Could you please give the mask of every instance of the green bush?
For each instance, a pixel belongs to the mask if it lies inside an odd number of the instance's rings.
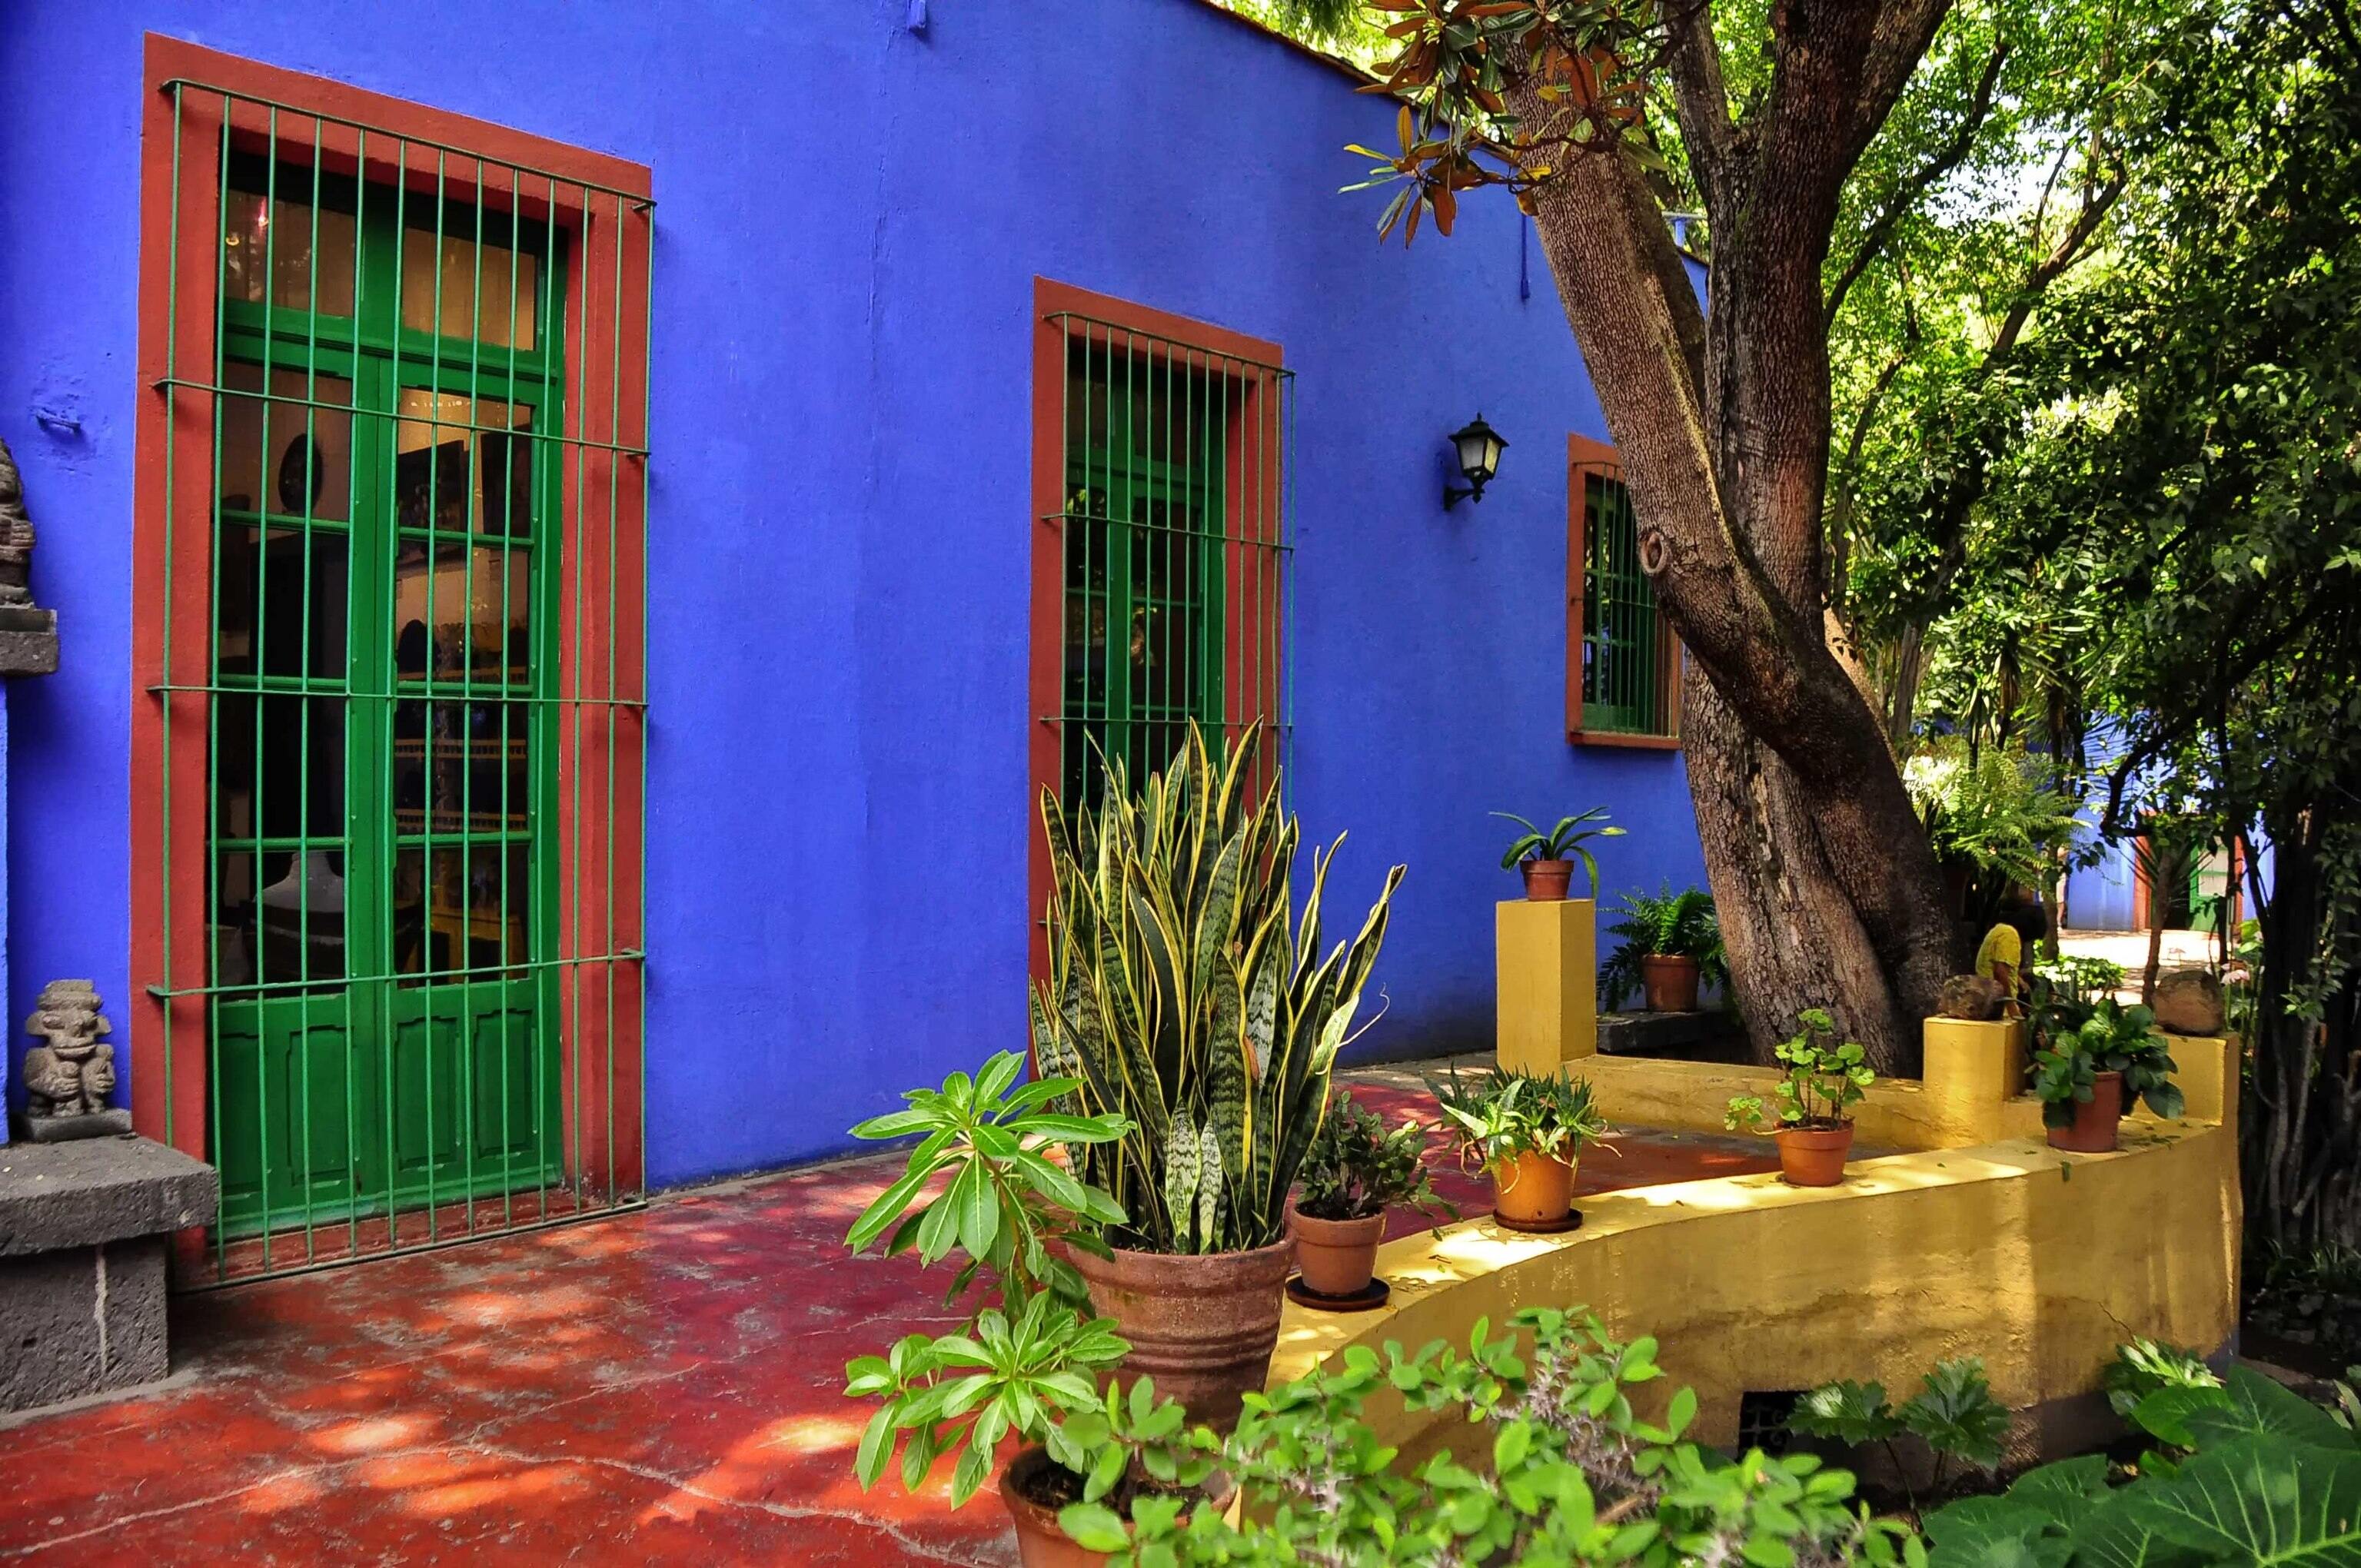
[[[1342,1091],[1333,1093],[1327,1113],[1304,1160],[1296,1204],[1299,1211],[1314,1218],[1341,1221],[1378,1215],[1396,1204],[1456,1214],[1456,1211],[1433,1192],[1424,1156],[1431,1135],[1424,1125],[1410,1118],[1389,1132],[1379,1117],[1358,1105]]]
[[[2009,1419],[2006,1409],[1993,1395],[1980,1358],[1944,1360],[1923,1378],[1920,1391],[1898,1409],[1891,1404],[1882,1383],[1835,1382],[1812,1389],[1801,1398],[1789,1423],[1795,1431],[1857,1446],[1874,1443],[1883,1447],[1898,1478],[1914,1498],[1921,1489],[1938,1496],[1957,1462],[1990,1473],[1998,1466]],[[1931,1471],[1921,1480],[1905,1462],[1898,1440],[1905,1433],[1918,1437],[1931,1453]]]
[[[1642,984],[1641,960],[1651,954],[1689,957],[1698,961],[1702,982],[1727,992],[1729,978],[1725,953],[1712,899],[1705,891],[1691,887],[1675,894],[1666,882],[1657,896],[1636,889],[1620,896],[1620,918],[1609,927],[1609,934],[1621,938],[1599,973],[1601,1004],[1612,1010]]]

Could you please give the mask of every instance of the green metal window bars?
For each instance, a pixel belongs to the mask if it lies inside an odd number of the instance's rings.
[[[1641,564],[1636,520],[1627,489],[1617,474],[1587,467],[1577,474],[1583,486],[1584,530],[1582,723],[1587,731],[1650,736],[1672,734],[1666,659],[1672,655],[1661,629],[1653,588]]]
[[[1277,367],[1163,338],[1066,311],[1046,318],[1060,331],[1065,374],[1061,425],[1062,510],[1041,520],[1059,530],[1065,586],[1060,710],[1044,718],[1060,733],[1060,792],[1069,807],[1095,799],[1104,777],[1101,759],[1121,759],[1135,781],[1162,767],[1184,742],[1191,719],[1223,742],[1260,720],[1266,730],[1257,767],[1282,767],[1291,731],[1285,656],[1290,617],[1288,485],[1292,373]]]
[[[626,290],[626,251],[645,269],[648,199],[184,80],[169,83],[174,126],[170,354],[163,383],[174,425],[210,419],[211,504],[202,542],[172,513],[177,440],[165,449],[164,756],[176,723],[205,726],[204,985],[159,986],[167,1038],[135,1070],[175,1072],[176,997],[203,1001],[207,1151],[224,1176],[205,1285],[288,1272],[604,1212],[639,1201],[642,909],[637,854],[644,695],[645,325],[652,295]],[[204,652],[173,648],[171,574],[203,559],[211,576]],[[215,233],[182,234],[184,164],[208,170]],[[180,365],[181,313],[211,313],[214,363]],[[211,295],[198,298],[181,247],[212,247]],[[174,778],[163,778],[164,867],[170,886]]]

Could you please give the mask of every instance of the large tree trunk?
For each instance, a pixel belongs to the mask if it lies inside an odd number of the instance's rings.
[[[1953,962],[1954,934],[1935,860],[1894,764],[1883,723],[1826,643],[1822,512],[1829,443],[1828,362],[1820,270],[1844,178],[1897,94],[1943,10],[1940,0],[1806,5],[1775,10],[1776,61],[1770,103],[1743,136],[1732,126],[1700,6],[1682,22],[1672,63],[1686,145],[1708,203],[1717,256],[1703,312],[1653,196],[1634,165],[1615,153],[1575,157],[1535,192],[1534,224],[1615,441],[1641,526],[1642,564],[1702,678],[1691,681],[1683,730],[1698,822],[1739,1001],[1758,1045],[1791,1029],[1802,1007],[1827,1007],[1883,1072],[1916,1071],[1920,1026]],[[1545,126],[1574,112],[1525,83],[1510,91],[1510,105],[1527,125]]]

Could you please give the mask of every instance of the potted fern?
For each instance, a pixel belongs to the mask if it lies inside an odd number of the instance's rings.
[[[1456,1213],[1433,1192],[1424,1157],[1430,1134],[1418,1121],[1407,1120],[1389,1132],[1381,1119],[1341,1091],[1334,1093],[1302,1167],[1301,1183],[1288,1213],[1302,1291],[1332,1301],[1356,1302],[1373,1290],[1375,1256],[1384,1236],[1389,1209],[1397,1204]]]
[[[1587,873],[1590,898],[1597,896],[1598,869],[1591,852],[1585,847],[1588,839],[1624,835],[1625,828],[1604,825],[1609,815],[1602,806],[1563,817],[1548,830],[1515,814],[1495,811],[1491,815],[1514,823],[1522,830],[1503,854],[1502,869],[1520,869],[1529,902],[1556,902],[1567,899],[1575,861],[1578,859]]]
[[[1620,918],[1609,927],[1610,934],[1622,938],[1600,972],[1600,989],[1609,1009],[1619,1005],[1634,988],[1642,990],[1647,1012],[1695,1011],[1703,981],[1726,989],[1728,977],[1724,950],[1711,895],[1692,886],[1675,894],[1665,883],[1656,896],[1636,889],[1620,897]]]
[[[1301,829],[1282,806],[1276,770],[1257,795],[1250,786],[1258,728],[1222,757],[1194,724],[1169,767],[1136,787],[1120,761],[1107,763],[1103,805],[1068,815],[1053,793],[1041,799],[1051,867],[1048,976],[1031,990],[1030,1016],[1038,1069],[1076,1083],[1057,1109],[1121,1117],[1129,1128],[1120,1139],[1072,1148],[1074,1178],[1110,1195],[1126,1216],[1108,1228],[1106,1255],[1075,1255],[1095,1309],[1117,1321],[1133,1374],[1149,1374],[1197,1420],[1219,1426],[1235,1420],[1245,1392],[1262,1387],[1276,1338],[1291,1251],[1286,1219],[1287,1198],[1320,1124],[1336,1055],[1346,1041],[1384,936],[1390,899],[1405,871],[1393,866],[1355,936],[1329,946],[1323,940],[1323,895],[1334,849],[1314,854],[1299,922],[1293,876]]]
[[[1732,1131],[1770,1127],[1778,1149],[1783,1179],[1791,1185],[1811,1188],[1840,1185],[1855,1131],[1849,1109],[1862,1100],[1874,1077],[1860,1044],[1840,1040],[1833,1018],[1822,1009],[1806,1009],[1798,1015],[1798,1034],[1775,1047],[1776,1058],[1786,1069],[1777,1085],[1778,1111],[1770,1113],[1760,1096],[1738,1095],[1729,1102],[1724,1123]]]
[[[1456,1136],[1464,1169],[1487,1169],[1495,1186],[1495,1221],[1510,1228],[1545,1232],[1571,1228],[1573,1188],[1580,1148],[1606,1131],[1587,1083],[1557,1076],[1546,1077],[1496,1068],[1472,1084],[1463,1084],[1454,1069],[1444,1080],[1427,1083]]]

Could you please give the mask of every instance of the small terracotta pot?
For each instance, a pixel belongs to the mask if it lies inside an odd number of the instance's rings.
[[[1028,1484],[1052,1465],[1046,1450],[1037,1445],[1022,1449],[1010,1459],[999,1480],[999,1494],[1015,1525],[1022,1568],[1095,1568],[1109,1562],[1109,1554],[1084,1549],[1065,1533],[1058,1520],[1058,1510],[1027,1495]]]
[[[1534,902],[1554,902],[1567,900],[1574,862],[1568,860],[1528,860],[1521,863],[1527,900]]]
[[[1576,1162],[1529,1150],[1510,1159],[1496,1161],[1490,1168],[1496,1194],[1495,1212],[1509,1221],[1528,1223],[1549,1223],[1562,1219],[1571,1212]]]
[[[1126,1376],[1153,1376],[1158,1393],[1183,1404],[1192,1420],[1224,1431],[1235,1423],[1245,1392],[1264,1387],[1279,1330],[1285,1280],[1292,1265],[1292,1237],[1254,1251],[1197,1255],[1154,1254],[1115,1249],[1110,1260],[1076,1250],[1071,1261],[1085,1279],[1094,1311],[1115,1320],[1117,1332],[1133,1347],[1121,1365]]]
[[[1801,1187],[1833,1187],[1840,1184],[1854,1135],[1854,1125],[1850,1121],[1836,1128],[1783,1127],[1773,1130],[1784,1179],[1790,1185]]]
[[[1641,975],[1645,996],[1645,1006],[1649,1012],[1688,1012],[1697,1010],[1701,975],[1700,961],[1688,956],[1651,954],[1641,959]]]
[[[2070,1152],[2087,1153],[2111,1152],[2118,1147],[2119,1124],[2124,1110],[2123,1074],[2111,1071],[2094,1074],[2092,1100],[2075,1103],[2073,1123],[2064,1127],[2051,1126],[2047,1129],[2048,1143],[2054,1147]]]
[[[1306,1289],[1319,1295],[1345,1298],[1367,1288],[1372,1282],[1377,1251],[1384,1237],[1387,1217],[1384,1212],[1357,1219],[1330,1220],[1302,1214],[1290,1201],[1288,1211],[1289,1228],[1294,1242],[1296,1264]]]

